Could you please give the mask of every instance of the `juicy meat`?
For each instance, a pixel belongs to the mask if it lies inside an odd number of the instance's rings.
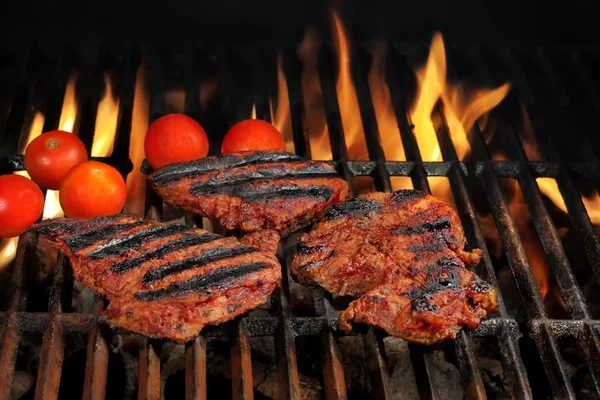
[[[470,328],[475,328],[486,315],[496,307],[496,295],[490,285],[480,279],[473,273],[457,263],[454,267],[440,267],[423,274],[423,279],[413,279],[403,278],[393,279],[368,292],[357,300],[351,302],[348,308],[340,314],[340,327],[348,331],[352,329],[352,323],[360,323],[380,327],[390,334],[408,341],[423,344],[431,344],[442,340],[455,338],[461,327],[465,325]]]
[[[214,156],[194,161],[167,165],[151,173],[148,178],[152,186],[167,204],[193,212],[216,221],[227,229],[253,232],[265,229],[274,229],[284,236],[309,224],[314,218],[318,218],[332,205],[345,201],[349,195],[347,182],[341,178],[333,167],[326,163],[306,160],[294,154],[283,152],[251,151],[218,156]]]
[[[389,316],[393,314],[411,329],[422,319],[406,293],[415,288],[427,288],[425,298],[434,301],[431,312],[441,318],[428,337],[432,340],[437,337],[442,338],[457,331],[464,322],[458,317],[450,318],[446,314],[461,301],[472,308],[472,313],[462,309],[464,321],[474,321],[470,314],[480,317],[495,310],[495,294],[491,288],[464,267],[477,265],[481,257],[481,252],[478,248],[470,252],[464,250],[466,242],[458,216],[451,207],[439,199],[416,190],[400,190],[392,193],[371,192],[329,209],[315,229],[300,238],[291,267],[295,280],[306,285],[319,285],[335,295],[366,295],[354,302],[343,316],[344,326],[349,327],[351,321],[360,321],[383,327],[392,334],[410,337],[397,324],[389,324]],[[387,307],[387,317],[376,313],[372,314],[368,305],[371,298],[381,299],[381,307]],[[452,276],[461,276],[460,285],[449,288],[429,283],[439,283],[448,274]],[[474,281],[479,288],[485,287],[480,296],[469,296],[468,282]],[[453,295],[463,300],[451,300]],[[483,302],[471,304],[471,300]]]
[[[87,220],[78,220],[61,218],[42,221],[31,228],[56,246],[70,259],[75,278],[94,291],[108,298],[110,303],[103,313],[111,325],[156,338],[167,338],[182,344],[196,337],[205,326],[225,322],[265,303],[271,292],[281,283],[281,268],[274,254],[275,238],[271,235],[262,240],[270,246],[271,251],[266,252],[257,247],[241,244],[236,238],[226,237],[178,223],[163,223],[141,219],[134,215],[121,214]]]

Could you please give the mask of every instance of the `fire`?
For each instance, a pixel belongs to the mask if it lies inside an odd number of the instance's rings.
[[[319,50],[321,45],[320,39],[316,30],[308,28],[302,41],[298,47],[297,52],[298,57],[303,66],[301,76],[301,80],[303,95],[304,108],[303,125],[307,132],[309,141],[312,158],[318,160],[332,160],[332,154],[330,146],[328,129],[323,101],[321,84],[317,67]]]
[[[117,126],[119,109],[119,100],[114,97],[110,78],[107,73],[104,78],[106,91],[104,97],[99,103],[96,118],[93,143],[91,153],[91,157],[107,157],[112,154]]]
[[[524,106],[521,104],[522,120],[522,130],[518,133],[529,161],[543,161],[542,151],[540,145],[536,139],[535,130]],[[536,181],[541,192],[545,195],[561,210],[566,213],[568,212],[565,204],[557,184],[555,180],[551,178],[537,178]],[[591,222],[596,225],[600,225],[600,196],[596,190],[593,190],[591,194],[587,196],[580,195]]]
[[[495,89],[485,89],[469,90],[463,85],[453,85],[448,82],[446,76],[446,54],[442,34],[436,33],[433,37],[427,62],[423,67],[416,71],[418,86],[417,97],[411,109],[410,114],[421,155],[424,161],[443,161],[437,139],[435,128],[431,120],[431,113],[440,99],[444,107],[444,113],[452,141],[457,152],[459,159],[464,159],[470,152],[468,134],[477,121],[500,103],[508,93],[511,86],[507,83]]]
[[[257,115],[256,106],[254,103],[252,105],[250,119],[257,119]]]
[[[286,151],[294,153],[295,149],[291,125],[290,110],[289,97],[285,73],[283,70],[283,60],[280,52],[277,59],[277,85],[278,89],[277,98],[277,105],[274,112],[271,99],[269,98],[270,111],[273,124],[283,136],[286,147]]]
[[[392,104],[390,92],[386,82],[385,73],[386,46],[379,44],[374,49],[371,67],[368,78],[374,108],[376,116],[377,124],[380,135],[381,145],[384,150],[386,160],[393,161],[405,161],[406,159],[397,121]]]
[[[134,97],[132,116],[132,124],[130,137],[129,156],[133,164],[133,169],[126,178],[127,194],[127,201],[123,211],[129,213],[133,213],[139,216],[144,216],[145,200],[145,188],[146,180],[143,174],[140,170],[141,164],[145,156],[144,147],[144,139],[148,128],[149,114],[149,98],[148,93],[144,84],[145,80],[145,70],[143,65],[138,68]]]
[[[73,132],[75,124],[77,113],[77,107],[75,93],[76,77],[71,77],[68,82],[66,89],[62,107],[60,120],[59,125],[59,129],[69,132]]]
[[[505,179],[504,181],[510,209],[512,217],[515,222],[533,274],[539,289],[540,296],[545,299],[550,287],[550,271],[549,264],[542,246],[533,225],[532,218],[528,211],[526,203],[517,181],[512,179]]]
[[[349,160],[368,160],[369,158],[360,113],[357,97],[351,74],[351,56],[348,43],[348,39],[343,26],[337,13],[332,12],[332,22],[334,26],[334,39],[336,51],[338,59],[338,75],[336,89],[339,107]]]

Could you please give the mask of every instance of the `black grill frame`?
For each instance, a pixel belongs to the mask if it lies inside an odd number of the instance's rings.
[[[482,133],[475,128],[471,143],[473,153],[468,162],[459,161],[448,132],[442,105],[437,106],[432,116],[444,162],[423,162],[409,121],[407,90],[392,61],[388,60],[388,82],[408,162],[386,162],[379,141],[379,135],[364,67],[355,56],[352,68],[370,161],[348,161],[334,78],[334,65],[324,61],[319,66],[334,166],[350,183],[353,176],[372,176],[378,190],[391,191],[390,176],[409,176],[415,188],[430,192],[427,176],[448,177],[469,245],[484,249],[484,257],[475,272],[497,288],[496,276],[465,180],[476,179],[482,184],[527,315],[526,327],[509,315],[501,295],[498,299],[498,314],[486,319],[474,332],[461,332],[452,346],[467,398],[487,398],[476,359],[473,337],[485,337],[497,343],[502,366],[513,397],[523,399],[535,397],[522,360],[519,342],[524,334],[535,343],[555,398],[576,398],[557,341],[564,336],[574,339],[583,351],[596,388],[600,392],[600,321],[592,318],[535,179],[546,176],[556,179],[596,280],[600,283],[600,243],[571,176],[581,176],[598,183],[600,164],[596,158],[566,162],[557,143],[570,126],[569,116],[570,99],[544,47],[530,50],[544,73],[533,84],[525,75],[516,50],[507,48],[499,51],[516,89],[510,99],[524,103],[548,159],[542,162],[528,162],[515,130],[514,112],[506,102],[495,110],[511,161],[491,161]],[[30,106],[46,112],[44,130],[56,129],[69,72],[63,67],[74,62],[81,63],[82,82],[86,82],[79,99],[82,112],[79,134],[90,149],[98,103],[101,97],[102,60],[110,59],[119,78],[119,119],[113,156],[105,158],[125,175],[133,168],[128,155],[136,71],[144,54],[150,98],[150,122],[165,113],[165,88],[164,48],[89,49],[87,54],[68,48],[53,54],[33,44],[30,52],[23,52],[22,68],[2,72],[14,86],[9,108],[0,103],[0,172],[7,173],[22,169],[22,157],[16,155],[19,136],[26,131]],[[314,336],[321,342],[324,389],[327,399],[347,398],[339,346],[336,313],[325,291],[313,289],[316,317],[292,316],[289,289],[289,253],[281,257],[285,270],[282,286],[271,298],[272,318],[244,317],[224,326],[212,327],[186,346],[186,398],[206,398],[206,337],[216,337],[231,342],[233,396],[237,398],[252,398],[252,376],[249,337],[270,336],[275,337],[280,398],[299,398],[300,389],[296,358],[295,337]],[[52,398],[57,396],[66,335],[80,332],[88,335],[84,398],[102,398],[105,394],[110,331],[95,313],[103,308],[103,300],[97,296],[92,314],[69,313],[73,277],[68,261],[59,255],[48,312],[26,312],[28,273],[38,238],[27,235],[20,238],[6,307],[0,311],[1,332],[0,359],[2,398],[9,398],[20,335],[26,332],[44,332],[35,397]],[[498,179],[507,177],[518,181],[571,320],[549,319]],[[290,102],[292,128],[297,154],[310,158],[310,148],[302,124],[304,115],[299,70],[292,46],[283,51]],[[381,333],[373,328],[362,333],[369,376],[374,398],[393,398]],[[143,338],[140,349],[139,398],[158,398],[161,363],[157,354],[158,341]],[[196,95],[200,77],[195,71],[202,58],[196,46],[178,52],[186,93],[185,113],[201,120],[200,106]],[[441,398],[432,376],[432,351],[424,346],[408,345],[418,388],[422,398]],[[255,48],[248,51],[258,118],[270,120],[262,52]],[[568,53],[581,82],[589,89],[591,111],[600,109],[600,94],[579,53]],[[495,82],[480,48],[460,49],[472,60],[481,79],[491,85]],[[164,214],[161,200],[148,188],[146,199],[146,216],[160,220]],[[231,109],[232,99],[222,104],[232,122],[244,117],[241,104]],[[230,72],[222,54],[226,46],[217,48],[220,77],[225,83]],[[402,58],[401,47],[391,45],[389,51]],[[332,50],[325,47],[321,59],[330,59]],[[187,213],[186,222],[198,225],[198,219]],[[34,68],[40,60],[50,68],[40,71]],[[354,44],[353,53],[361,53],[360,44]],[[595,150],[596,142],[590,137],[590,147]],[[535,93],[540,86],[547,92]]]

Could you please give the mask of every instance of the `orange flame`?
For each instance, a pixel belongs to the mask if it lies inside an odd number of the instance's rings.
[[[435,128],[431,120],[431,113],[440,99],[444,107],[444,113],[452,141],[457,152],[459,159],[463,159],[471,152],[467,134],[478,120],[499,104],[506,96],[510,88],[510,84],[505,84],[495,89],[488,89],[468,90],[462,85],[452,85],[446,81],[446,54],[442,34],[436,33],[432,40],[428,59],[424,67],[416,71],[418,86],[417,98],[411,109],[410,115],[415,127],[415,133],[423,161],[441,161],[442,159]]]
[[[133,170],[128,175],[126,179],[127,195],[127,200],[123,212],[132,213],[142,217],[144,216],[146,179],[144,175],[140,170],[141,164],[145,156],[144,145],[145,135],[149,126],[149,97],[145,85],[145,70],[143,65],[138,68],[134,96],[132,116],[132,124],[130,136],[129,157],[133,164]]]
[[[390,92],[386,82],[385,73],[386,46],[379,44],[374,48],[371,67],[368,77],[381,143],[387,161],[405,161],[406,159],[397,121],[392,104]]]
[[[91,157],[107,157],[112,154],[117,127],[119,108],[119,100],[114,97],[110,77],[106,74],[104,78],[106,90],[104,97],[99,103],[96,118],[93,143],[91,153]]]
[[[332,12],[332,22],[334,26],[334,38],[339,67],[336,89],[344,134],[349,160],[368,160],[369,158],[360,113],[358,102],[354,85],[351,74],[351,56],[347,37],[342,23],[337,13]]]
[[[291,125],[290,110],[289,97],[285,73],[283,70],[283,62],[282,55],[279,53],[277,60],[277,85],[278,89],[277,98],[278,102],[274,113],[271,99],[269,97],[269,102],[271,117],[273,124],[282,135],[286,146],[286,151],[294,153],[295,149]]]
[[[329,139],[329,135],[322,95],[322,90],[317,66],[319,49],[321,45],[320,38],[316,30],[309,28],[306,32],[302,41],[298,47],[297,52],[298,57],[303,66],[301,76],[301,80],[303,95],[304,108],[305,114],[303,118],[303,125],[307,132],[309,141],[312,158],[318,160],[332,160],[332,154]]]
[[[66,89],[62,107],[60,120],[59,125],[59,129],[69,132],[73,132],[77,115],[77,107],[75,93],[76,77],[71,77],[68,82]]]
[[[533,161],[540,161],[543,159],[540,147],[535,135],[535,130],[524,106],[521,104],[522,118],[522,129],[519,133],[523,147],[526,153],[528,160]],[[555,180],[551,178],[537,178],[536,181],[541,192],[545,195],[561,210],[566,213],[568,212],[562,196]],[[595,188],[590,195],[585,196],[580,193],[582,201],[585,207],[591,222],[595,225],[600,225],[600,196]]]

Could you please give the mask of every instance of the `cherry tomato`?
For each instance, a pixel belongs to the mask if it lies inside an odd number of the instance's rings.
[[[127,191],[125,182],[118,170],[107,164],[96,161],[87,161],[72,168],[61,185],[59,192],[59,200],[66,217],[84,219],[120,213],[125,204]]]
[[[253,150],[269,150],[286,151],[285,143],[279,131],[271,124],[262,120],[248,119],[239,122],[230,128],[223,139],[221,151],[224,154],[242,151]]]
[[[42,134],[33,140],[27,147],[24,159],[26,169],[34,182],[47,189],[58,190],[68,171],[74,166],[88,160],[88,154],[83,142],[75,135],[71,133],[59,130],[55,130]]]
[[[203,128],[193,119],[187,116],[180,114],[169,114],[157,119],[149,128],[146,134],[144,145],[146,157],[152,168],[157,169],[165,165],[173,163],[189,161],[207,157],[209,146],[208,138]]]
[[[5,238],[15,237],[24,233],[30,225],[34,223],[41,217],[44,207],[44,197],[41,190],[38,185],[28,178],[18,175],[11,174],[0,176],[0,237]]]

